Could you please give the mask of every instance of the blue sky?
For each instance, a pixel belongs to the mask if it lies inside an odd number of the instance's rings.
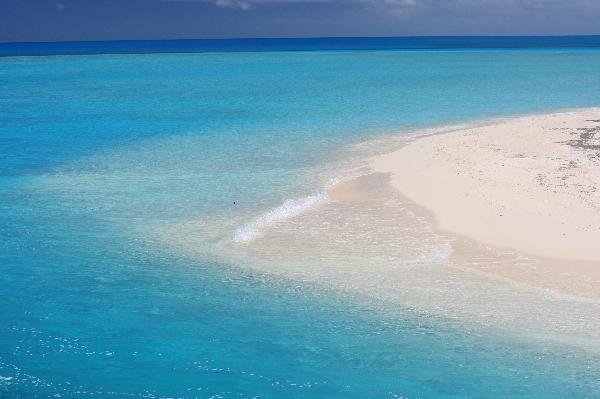
[[[0,0],[0,42],[28,41],[212,38],[253,37],[361,36],[464,35],[537,35],[600,34],[600,0],[56,0]]]

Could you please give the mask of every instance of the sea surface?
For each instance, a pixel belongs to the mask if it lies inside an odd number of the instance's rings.
[[[342,48],[327,42],[290,43],[240,42],[183,53],[180,44],[160,43],[160,51],[152,53],[148,42],[129,54],[58,55],[52,44],[31,44],[41,56],[27,56],[0,43],[0,114],[0,398],[600,398],[600,305],[512,286],[447,265],[448,240],[433,233],[425,221],[415,218],[405,226],[392,225],[374,209],[341,209],[328,203],[327,188],[357,171],[360,158],[386,149],[397,138],[420,129],[500,117],[600,105],[600,50],[593,39],[546,38],[540,47],[523,47],[520,39],[487,42],[472,46],[446,38],[412,46],[348,40]],[[122,47],[104,43],[101,52],[92,44],[88,53],[122,53]],[[386,216],[410,212],[388,200]]]

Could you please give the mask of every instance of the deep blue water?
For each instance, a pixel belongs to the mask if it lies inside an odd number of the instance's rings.
[[[377,305],[306,284],[301,284],[206,259],[187,257],[143,236],[144,227],[193,218],[230,228],[231,221],[269,209],[285,199],[314,189],[306,177],[337,148],[387,132],[496,116],[600,105],[600,51],[593,49],[455,49],[451,51],[429,50],[255,52],[27,57],[0,58],[0,358],[0,397],[48,397],[357,398],[521,398],[600,397],[600,371],[597,354],[430,316],[400,307],[389,313]],[[35,44],[35,52],[55,53],[54,45]],[[597,39],[587,38],[578,43],[584,47]],[[140,52],[156,50],[156,42]]]
[[[281,38],[235,39],[159,40],[74,42],[20,43],[0,43],[0,56],[31,55],[99,54],[187,53],[212,52],[299,51],[354,50],[443,49],[540,48],[593,48],[600,47],[600,36],[461,36],[455,37],[433,36],[411,37],[369,37]]]

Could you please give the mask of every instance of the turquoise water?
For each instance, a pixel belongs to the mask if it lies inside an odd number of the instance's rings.
[[[341,51],[14,57],[0,58],[0,350],[0,397],[72,397],[335,398],[600,397],[600,355],[577,347],[513,334],[509,331],[476,326],[402,306],[393,309],[316,285],[261,273],[209,257],[190,257],[146,237],[146,231],[188,220],[199,220],[200,247],[216,240],[228,240],[241,225],[290,198],[303,197],[322,188],[314,171],[328,165],[340,148],[387,133],[498,116],[600,105],[600,51],[592,49],[407,51]]]

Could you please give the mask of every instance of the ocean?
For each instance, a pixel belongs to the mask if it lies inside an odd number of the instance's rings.
[[[448,239],[434,232],[425,220],[408,217],[409,207],[385,200],[386,213],[329,204],[326,191],[336,182],[361,173],[362,160],[392,147],[417,130],[495,118],[600,105],[600,50],[598,37],[532,38],[333,39],[267,41],[35,44],[0,46],[0,206],[0,398],[129,398],[600,398],[600,305],[506,284],[447,265]]]

